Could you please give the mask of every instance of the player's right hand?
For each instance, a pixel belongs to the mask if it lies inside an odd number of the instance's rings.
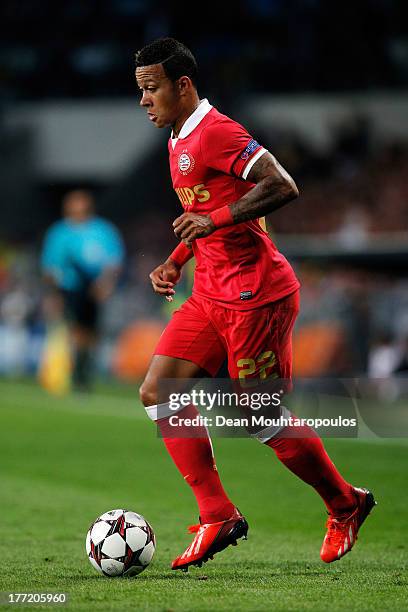
[[[153,290],[157,293],[165,297],[168,301],[172,301],[175,293],[174,287],[181,277],[181,268],[172,260],[168,259],[168,260],[156,268],[150,273],[149,277],[152,283]]]

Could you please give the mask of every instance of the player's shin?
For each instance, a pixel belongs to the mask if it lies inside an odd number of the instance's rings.
[[[325,450],[322,441],[314,430],[306,424],[298,425],[292,424],[284,427],[260,431],[252,436],[273,449],[277,457],[289,470],[315,489],[322,498],[329,512],[333,514],[341,514],[354,508],[356,502],[353,487],[342,477]],[[281,407],[287,417],[291,416],[296,419],[286,408]]]
[[[235,508],[223,489],[215,463],[212,446],[207,429],[200,421],[200,416],[196,408],[190,405],[177,412],[170,409],[169,404],[161,404],[157,406],[146,407],[146,411],[151,419],[155,421],[169,453],[184,479],[190,486],[196,498],[198,504],[201,523],[213,523],[229,519]]]

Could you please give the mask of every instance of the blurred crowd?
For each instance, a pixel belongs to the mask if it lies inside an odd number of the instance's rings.
[[[322,155],[316,153],[295,134],[277,135],[276,142],[270,142],[270,149],[280,161],[296,178],[301,190],[301,198],[298,203],[274,214],[273,227],[278,233],[294,233],[331,234],[346,247],[366,243],[372,234],[408,231],[408,144],[402,141],[377,142],[373,128],[364,116],[351,115],[348,119],[339,124],[334,131],[332,148]]]
[[[295,341],[295,359],[298,363],[298,372],[305,376],[333,375],[345,377],[367,375],[377,378],[385,378],[394,374],[408,374],[408,278],[382,274],[373,269],[364,269],[341,265],[325,269],[309,262],[298,265],[297,272],[302,282],[301,299],[301,309],[297,325],[297,337]]]
[[[194,48],[201,67],[201,84],[210,95],[214,90],[221,99],[230,97],[233,82],[233,96],[253,91],[264,92],[311,90],[318,91],[403,87],[408,84],[408,60],[407,25],[404,0],[361,0],[356,3],[320,0],[238,0],[222,3],[210,0],[200,5],[200,15],[198,20],[184,3],[160,0],[73,0],[65,2],[45,0],[2,0],[0,7],[0,101],[64,97],[117,96],[134,95],[133,58],[135,50],[159,36],[174,36]]]

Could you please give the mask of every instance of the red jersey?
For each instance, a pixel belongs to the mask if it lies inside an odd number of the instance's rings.
[[[170,167],[173,186],[185,211],[200,214],[209,214],[213,211],[238,200],[255,185],[246,180],[252,166],[266,151],[247,132],[241,125],[220,113],[205,99],[183,125],[178,138],[169,138]],[[290,265],[256,219],[238,224],[217,229],[213,234],[193,241],[193,250],[196,261],[193,295],[206,297],[228,308],[246,310],[280,299],[299,288],[299,283]]]

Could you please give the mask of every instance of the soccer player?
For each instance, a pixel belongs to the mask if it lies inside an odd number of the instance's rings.
[[[272,155],[250,136],[243,127],[214,108],[207,99],[200,100],[197,90],[197,64],[190,50],[174,39],[164,38],[153,42],[136,53],[136,79],[142,95],[140,103],[152,124],[159,128],[171,126],[172,130],[168,145],[173,186],[185,212],[174,220],[173,226],[180,243],[165,262],[157,267],[150,275],[154,291],[168,299],[172,298],[184,264],[194,256],[196,261],[193,294],[174,315],[160,339],[140,392],[148,415],[159,427],[169,454],[196,497],[201,522],[189,530],[196,534],[191,544],[172,564],[172,569],[183,569],[203,563],[247,533],[248,525],[223,488],[214,460],[211,442],[205,427],[184,427],[182,437],[175,437],[171,407],[159,401],[158,384],[161,379],[191,379],[216,374],[227,356],[230,377],[236,379],[278,377],[291,379],[291,336],[299,305],[299,283],[291,267],[260,225],[259,220],[299,196],[293,180]],[[337,560],[353,547],[360,527],[375,503],[371,492],[352,486],[340,474],[328,456],[320,439],[310,427],[292,425],[278,431],[262,430],[255,436],[275,452],[279,460],[321,496],[329,513],[327,532],[321,550],[321,559],[326,562]],[[199,413],[191,404],[177,413],[180,423]]]
[[[124,256],[124,249],[122,239],[117,229],[109,222],[95,215],[93,198],[90,192],[83,190],[75,190],[67,194],[63,201],[63,212],[64,218],[51,226],[45,236],[42,254],[42,267],[45,280],[60,292],[64,300],[65,312],[70,328],[70,332],[73,348],[74,365],[73,370],[73,383],[78,390],[89,390],[91,374],[91,354],[96,341],[99,307],[113,292],[118,279]]]

